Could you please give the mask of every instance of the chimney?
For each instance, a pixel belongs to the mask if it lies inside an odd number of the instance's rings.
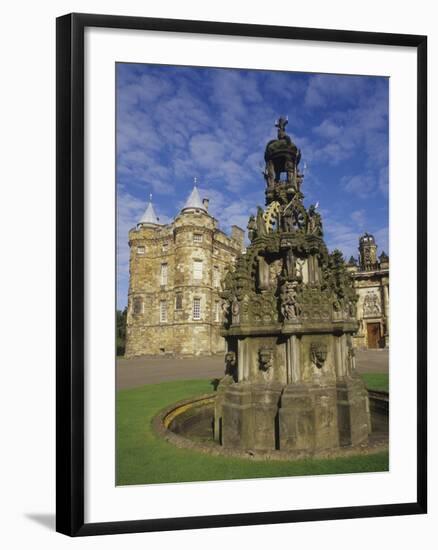
[[[209,199],[204,197],[202,201],[204,206],[207,211],[208,211],[209,203]]]

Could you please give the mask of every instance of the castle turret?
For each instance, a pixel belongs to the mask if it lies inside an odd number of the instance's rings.
[[[137,225],[137,227],[142,226],[155,226],[159,225],[159,219],[155,212],[152,202],[152,196],[151,194],[150,199],[150,200],[146,209],[144,213],[139,221]]]
[[[208,203],[206,204],[201,198],[197,186],[195,185],[184,206],[182,212],[190,211],[195,210],[201,210],[207,212],[208,207]]]
[[[380,268],[383,269],[389,269],[389,258],[387,254],[383,251],[380,255],[379,258]]]
[[[366,271],[372,271],[378,269],[377,251],[377,247],[374,236],[366,232],[359,240],[360,266],[361,270]]]

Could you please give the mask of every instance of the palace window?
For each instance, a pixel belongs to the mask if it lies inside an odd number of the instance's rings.
[[[193,236],[193,242],[196,243],[202,243],[203,239],[203,235],[200,233],[194,233]]]
[[[164,323],[167,322],[167,301],[165,300],[161,300],[160,303],[160,323]]]
[[[143,313],[143,301],[141,297],[134,297],[133,300],[133,304],[132,308],[134,316],[135,315],[139,315]]]
[[[138,246],[137,249],[137,254],[140,255],[144,255],[145,253],[145,247],[143,246]]]
[[[214,310],[214,320],[215,322],[219,322],[220,320],[220,303],[219,301],[215,301]]]
[[[168,265],[167,263],[163,263],[162,265],[161,263],[161,268],[160,277],[161,285],[167,285],[168,281]]]
[[[203,270],[203,264],[202,260],[194,260],[193,265],[193,278],[196,280],[202,280]]]
[[[181,292],[177,292],[175,298],[175,309],[178,310],[182,310],[183,308],[183,306],[182,301],[183,297]]]
[[[215,288],[219,288],[220,286],[220,271],[218,266],[214,266],[213,271],[213,287]]]
[[[199,298],[194,298],[193,303],[193,320],[200,320],[201,318],[201,299]]]

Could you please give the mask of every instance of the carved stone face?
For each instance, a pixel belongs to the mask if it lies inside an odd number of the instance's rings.
[[[225,354],[225,363],[231,367],[234,367],[236,364],[236,356],[235,352],[231,351]]]
[[[271,366],[272,368],[273,358],[273,350],[270,348],[261,348],[259,351],[259,357],[260,369],[264,371],[267,371]]]
[[[310,349],[310,354],[311,360],[317,368],[321,368],[325,362],[327,357],[327,344],[320,342],[312,342]]]

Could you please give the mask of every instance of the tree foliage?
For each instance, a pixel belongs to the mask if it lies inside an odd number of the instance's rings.
[[[126,328],[127,310],[126,306],[123,311],[117,310],[116,313],[116,334],[117,356],[124,355],[125,351],[126,335]]]

